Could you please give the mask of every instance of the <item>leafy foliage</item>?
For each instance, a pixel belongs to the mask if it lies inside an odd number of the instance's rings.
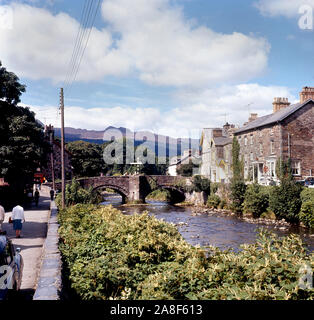
[[[277,218],[286,220],[289,222],[298,222],[298,217],[302,202],[301,201],[300,195],[302,187],[298,185],[292,180],[286,179],[282,179],[280,186],[273,187],[272,193],[270,197],[269,206],[271,210],[275,213]]]
[[[273,299],[314,299],[314,290],[303,290],[299,288],[300,268],[305,264],[314,267],[314,255],[308,255],[299,237],[295,235],[279,239],[276,235],[261,231],[255,244],[241,246],[241,252],[223,251],[211,246],[206,253],[205,248],[193,247],[185,241],[174,226],[144,214],[140,215],[126,216],[111,207],[98,207],[78,204],[59,213],[61,243],[60,247],[68,269],[68,274],[72,287],[82,300],[131,299]]]
[[[243,204],[244,212],[253,214],[254,217],[260,217],[262,213],[266,212],[269,204],[269,195],[268,193],[264,191],[262,187],[256,183],[253,184],[248,186],[245,193],[245,199]]]
[[[311,201],[306,201],[302,203],[301,209],[299,214],[299,218],[301,222],[303,222],[306,226],[310,228],[314,228],[314,200],[309,200]]]
[[[210,208],[218,208],[218,207],[220,204],[221,200],[219,196],[214,194],[211,194],[208,198],[207,202],[207,206]]]
[[[193,170],[195,167],[193,163],[191,162],[187,164],[182,164],[178,166],[176,170],[178,175],[180,175],[184,177],[189,177],[193,176]]]
[[[66,185],[65,200],[65,205],[68,206],[72,206],[78,204],[98,204],[102,202],[103,198],[100,193],[96,190],[96,191],[91,188],[87,189],[82,188],[79,183],[76,179],[73,179],[71,184]],[[56,200],[58,207],[61,207],[61,193],[57,195]]]
[[[199,175],[197,175],[193,177],[193,190],[196,192],[205,192],[206,194],[210,194],[210,180],[206,178]]]
[[[231,207],[236,213],[242,213],[243,209],[243,203],[245,199],[246,187],[246,185],[244,181],[242,180],[237,180],[233,179],[231,185],[231,198],[232,202]]]
[[[21,95],[25,90],[25,86],[21,85],[17,76],[3,68],[0,63],[0,158],[0,176],[5,178],[14,190],[17,198],[22,194],[25,184],[32,181],[33,175],[37,168],[46,163],[44,156],[48,149],[48,144],[44,141],[43,127],[35,119],[35,114],[27,108],[17,106]]]
[[[90,143],[83,141],[75,141],[67,144],[67,149],[72,155],[71,159],[71,163],[73,167],[73,172],[76,177],[89,177],[98,176],[101,172],[105,171],[103,158],[102,157],[102,146],[94,143]]]

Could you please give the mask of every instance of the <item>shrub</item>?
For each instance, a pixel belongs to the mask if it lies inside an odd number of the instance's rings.
[[[314,228],[314,200],[309,200],[311,201],[306,201],[302,203],[301,210],[299,216],[300,221],[304,223],[304,225],[305,225],[310,228]]]
[[[255,183],[256,184],[249,185],[246,190],[245,195],[245,199],[243,204],[244,210],[245,213],[249,213],[253,214],[254,217],[260,217],[262,213],[266,212],[269,204],[269,196],[259,185]]]
[[[117,210],[110,207],[99,208],[91,205],[76,205],[59,213],[61,243],[60,248],[69,272],[68,276],[72,287],[82,300],[129,299],[233,299],[314,299],[314,289],[301,290],[298,286],[300,276],[299,269],[305,264],[314,267],[314,254],[309,255],[304,247],[300,238],[296,235],[280,238],[273,234],[261,231],[255,244],[243,245],[238,253],[230,251],[224,251],[211,247],[207,253],[204,248],[193,247],[185,241],[174,226],[144,214],[131,216],[124,216]]]
[[[301,205],[300,192],[301,194],[302,187],[298,185],[293,181],[289,180],[283,180],[280,186],[273,187],[272,192],[270,196],[269,205],[270,209],[275,213],[277,218],[284,219],[289,222],[298,222]]]
[[[73,179],[71,184],[66,185],[65,196],[65,205],[68,206],[74,205],[79,203],[84,204],[97,204],[99,203],[104,199],[98,191],[94,191],[92,188],[86,189],[82,188],[79,183],[76,179]],[[61,193],[57,195],[56,200],[56,204],[57,204],[59,208],[61,205],[62,197]]]
[[[226,199],[221,199],[221,200],[218,207],[220,209],[224,209],[228,207],[228,204]]]
[[[210,194],[210,180],[206,178],[199,175],[197,175],[193,177],[193,188],[195,192],[205,192],[206,194]]]
[[[212,194],[208,197],[207,204],[208,207],[217,209],[219,205],[221,202],[221,200],[219,196],[214,194]]]
[[[241,180],[236,181],[234,180],[233,179],[231,186],[231,198],[232,202],[231,207],[236,213],[242,213],[243,208],[243,204],[245,197],[246,188],[246,184]]]
[[[301,193],[300,195],[302,203],[305,202],[310,201],[314,201],[314,189],[310,188],[304,188]]]

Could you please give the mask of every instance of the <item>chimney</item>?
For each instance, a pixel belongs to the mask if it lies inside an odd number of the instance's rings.
[[[300,102],[302,103],[310,99],[314,100],[314,87],[304,87],[302,91],[300,93]]]
[[[289,106],[290,105],[290,101],[289,103],[288,98],[275,97],[274,99],[273,106],[273,113],[280,111],[280,110],[285,108]]]
[[[250,118],[249,116],[248,122],[250,122],[256,120],[258,118],[258,114],[256,113],[250,113]]]

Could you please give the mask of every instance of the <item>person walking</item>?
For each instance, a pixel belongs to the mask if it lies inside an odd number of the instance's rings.
[[[51,202],[52,201],[54,200],[54,196],[55,192],[52,188],[50,191]]]
[[[38,207],[38,205],[40,194],[37,188],[34,195],[34,196],[36,207]]]
[[[2,227],[5,217],[5,211],[3,207],[3,206],[0,205],[0,232],[2,232]]]
[[[20,205],[18,205],[14,207],[12,211],[12,216],[11,218],[13,222],[13,229],[15,230],[16,234],[16,238],[20,238],[20,234],[22,229],[22,225],[25,221],[24,210]]]

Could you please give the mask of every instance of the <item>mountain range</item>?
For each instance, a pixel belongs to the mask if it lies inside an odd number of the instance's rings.
[[[135,146],[141,145],[145,141],[146,145],[158,155],[159,153],[163,155],[165,154],[170,157],[181,154],[185,150],[190,149],[197,150],[199,145],[199,139],[179,138],[174,138],[157,134],[147,131],[141,131],[135,132],[123,127],[118,128],[111,126],[102,131],[82,129],[80,129],[69,127],[65,127],[65,138],[66,142],[71,142],[79,140],[94,143],[101,144],[105,142],[111,141],[111,136],[112,132],[120,131],[123,137],[135,137]],[[61,134],[61,128],[54,128],[55,136],[60,138]]]

